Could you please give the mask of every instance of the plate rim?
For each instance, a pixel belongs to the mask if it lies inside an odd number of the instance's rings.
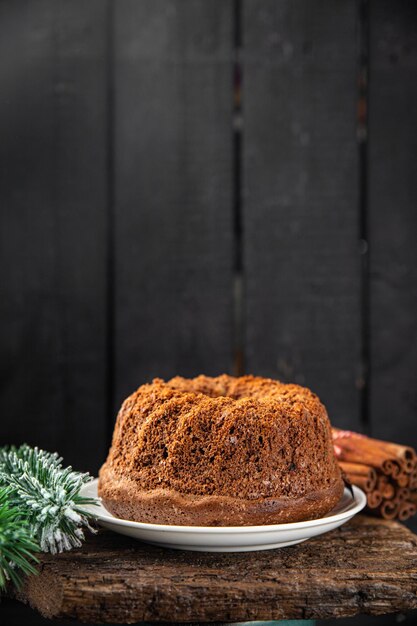
[[[167,532],[188,533],[230,534],[237,533],[259,533],[276,532],[280,530],[286,531],[295,530],[300,530],[339,522],[352,517],[361,511],[366,506],[367,500],[366,494],[357,485],[352,485],[353,493],[353,498],[341,512],[312,520],[269,525],[245,526],[192,526],[157,524],[133,521],[115,517],[106,509],[99,495],[93,496],[98,498],[102,507],[107,511],[106,515],[94,511],[95,505],[85,505],[94,514],[97,520],[107,523],[144,530],[150,530]],[[87,490],[93,488],[97,492],[98,478],[93,478],[92,480],[84,484],[80,491],[80,495],[84,495]],[[347,491],[350,496],[349,488],[345,487],[341,500],[345,495]]]

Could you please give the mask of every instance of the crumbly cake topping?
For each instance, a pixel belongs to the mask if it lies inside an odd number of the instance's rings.
[[[106,464],[115,475],[126,476],[137,484],[140,490],[171,489],[183,494],[229,496],[251,500],[274,497],[298,498],[312,491],[328,488],[335,480],[340,480],[340,472],[333,454],[330,426],[326,411],[316,395],[306,388],[259,377],[247,376],[236,378],[226,375],[213,378],[202,376],[191,379],[176,377],[167,382],[156,378],[152,383],[143,385],[124,402],[119,413],[114,433],[112,446]]]

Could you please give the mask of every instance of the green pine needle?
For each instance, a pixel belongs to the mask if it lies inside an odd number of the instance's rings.
[[[38,541],[42,551],[55,553],[81,546],[85,529],[95,532],[88,521],[94,516],[83,507],[89,504],[98,504],[97,499],[80,496],[80,488],[92,479],[88,474],[73,471],[71,467],[62,468],[62,459],[56,454],[30,447],[25,444],[20,447],[0,448],[0,487],[9,487],[9,504],[18,508],[27,520],[33,536]]]
[[[10,490],[2,488],[0,491],[0,590],[4,589],[9,579],[16,587],[20,588],[22,584],[22,575],[33,574],[38,573],[32,562],[39,562],[32,552],[38,552],[40,549],[36,542],[32,539],[31,531],[27,520],[23,518],[20,510],[16,507],[10,506],[9,502]]]

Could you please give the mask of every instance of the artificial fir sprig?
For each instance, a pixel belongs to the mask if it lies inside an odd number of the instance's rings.
[[[5,587],[7,580],[11,580],[18,589],[22,582],[22,574],[35,574],[36,570],[32,562],[38,562],[33,553],[38,552],[40,548],[32,538],[30,528],[27,521],[23,518],[20,509],[9,505],[9,497],[10,493],[9,489],[0,488],[0,590]]]
[[[39,460],[47,460],[51,466],[60,467],[63,459],[56,452],[52,453],[35,447],[31,447],[26,444],[24,444],[19,447],[13,445],[9,446],[0,447],[0,466],[5,465],[11,473],[15,469],[10,462],[10,453],[14,452],[18,458],[28,463],[30,471],[34,472],[38,471],[38,466]]]
[[[89,523],[92,514],[83,507],[89,504],[97,504],[97,499],[80,496],[80,490],[83,485],[91,480],[89,474],[73,471],[71,467],[62,468],[62,458],[55,454],[24,445],[18,448],[13,447],[0,449],[0,487],[9,487],[9,504],[17,508],[28,522],[32,535],[38,541],[42,551],[55,553],[81,546],[85,529],[95,532]]]

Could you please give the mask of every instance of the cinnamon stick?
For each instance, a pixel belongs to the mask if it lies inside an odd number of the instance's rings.
[[[398,501],[399,502],[403,502],[409,499],[411,495],[411,493],[410,489],[406,488],[399,488],[396,493],[395,496],[394,500]]]
[[[398,475],[400,476],[397,476],[396,481],[400,487],[408,487],[409,485],[410,480],[410,476],[404,472],[402,472]]]
[[[374,490],[367,494],[367,504],[369,508],[374,509],[375,509],[381,505],[383,498],[381,493],[377,490]]]
[[[382,450],[378,445],[374,445],[372,439],[366,437],[346,436],[333,436],[333,444],[336,457],[339,461],[351,463],[364,464],[380,469],[384,472],[395,477],[400,474],[402,469],[398,459],[392,459],[387,456],[386,451]]]
[[[373,514],[381,516],[386,519],[393,519],[397,518],[403,521],[417,513],[417,453],[410,447],[371,438],[361,434],[332,428],[334,450],[340,466],[351,482],[366,491],[368,507]]]
[[[380,509],[380,513],[383,518],[388,520],[392,520],[396,518],[399,512],[400,503],[393,500],[387,500],[382,503]]]
[[[417,487],[417,469],[416,469],[410,474],[409,485],[410,489],[416,489]]]
[[[400,503],[399,507],[398,518],[400,521],[404,521],[408,519],[412,516],[417,512],[417,505],[409,501],[405,501]]]
[[[377,471],[372,467],[364,464],[340,462],[338,463],[353,484],[357,485],[367,492],[372,491],[376,487],[377,481]]]
[[[395,488],[393,484],[389,482],[388,478],[384,475],[379,475],[377,482],[377,489],[381,494],[384,499],[392,499],[395,495]]]
[[[378,448],[373,448],[366,439],[362,440],[350,438],[351,439],[346,438],[344,439],[334,439],[333,442],[335,454],[337,459],[342,462],[365,464],[375,468],[381,469],[385,472],[382,466],[387,460],[387,455]],[[398,464],[398,474],[401,470]]]
[[[334,441],[354,439],[358,444],[360,446],[359,442],[365,442],[365,448],[367,442],[373,449],[377,449],[385,455],[385,458],[392,458],[401,459],[415,463],[417,459],[417,455],[413,448],[399,444],[394,443],[368,437],[359,433],[355,433],[351,431],[347,431],[335,428],[332,428],[333,436]]]
[[[362,476],[358,475],[352,475],[346,474],[348,479],[349,479],[350,483],[357,486],[361,489],[366,493],[368,493],[373,492],[371,491],[373,490],[368,488],[368,481],[367,477]]]
[[[401,459],[401,464],[405,473],[410,474],[416,469],[416,459],[408,460],[410,459]]]
[[[398,478],[400,475],[402,470],[401,466],[399,462],[393,459],[386,459],[381,463],[381,468],[385,474],[394,478]]]

